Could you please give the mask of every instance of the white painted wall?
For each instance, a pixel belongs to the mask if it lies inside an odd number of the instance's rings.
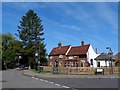
[[[106,65],[107,62],[107,67],[109,67],[109,62],[108,60],[105,64],[105,60],[101,61],[97,61],[100,62],[100,67],[105,67]]]
[[[89,60],[93,59],[93,67],[97,67],[97,62],[98,61],[94,60],[99,54],[96,54],[96,53],[93,49],[91,45],[90,46],[87,53],[87,58],[89,63],[91,63],[91,61]],[[92,67],[92,66],[91,65],[91,67]]]

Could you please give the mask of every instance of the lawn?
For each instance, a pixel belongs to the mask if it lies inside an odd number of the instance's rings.
[[[51,72],[45,71],[41,71],[41,72],[38,70],[33,69],[31,70],[35,73],[47,74],[54,74]]]

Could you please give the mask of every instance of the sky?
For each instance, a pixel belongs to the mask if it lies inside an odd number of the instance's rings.
[[[58,42],[61,42],[63,46],[68,45],[76,46],[80,46],[81,45],[81,41],[83,40],[85,44],[91,44],[94,50],[97,48],[98,49],[98,53],[102,53],[103,52],[108,53],[108,51],[105,47],[111,47],[114,54],[118,53],[118,3],[116,2],[68,2],[21,2],[22,3],[14,2],[3,2],[2,5],[2,33],[12,33],[14,36],[17,32],[17,27],[20,23],[19,21],[21,20],[22,16],[24,16],[27,11],[31,9],[35,11],[37,14],[42,20],[42,24],[44,29],[44,33],[45,33],[43,37],[45,38],[44,43],[45,41],[47,51],[48,53],[53,49],[51,48],[57,47]]]

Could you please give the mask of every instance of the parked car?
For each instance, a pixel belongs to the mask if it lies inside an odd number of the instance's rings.
[[[21,65],[19,66],[20,70],[24,70],[25,68],[25,66],[23,65]]]

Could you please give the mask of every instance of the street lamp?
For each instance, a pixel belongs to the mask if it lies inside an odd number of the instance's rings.
[[[23,57],[19,56],[19,60],[20,59]]]
[[[110,49],[109,50],[108,54],[110,58],[109,67],[111,67],[110,74],[113,74],[113,70],[112,59],[112,55],[113,53],[111,48],[110,47],[106,47],[106,49]]]
[[[38,59],[38,53],[36,51],[35,56],[35,68],[37,71]]]
[[[35,69],[37,70],[38,63],[39,65],[40,68],[40,45],[41,38],[39,37],[35,37],[37,38],[32,38],[35,39],[35,43],[39,45],[38,48],[38,50],[35,54]],[[38,69],[40,70],[42,68]]]
[[[20,65],[21,63],[21,61],[20,61],[22,57],[20,55],[18,56],[19,62],[19,67],[22,68],[22,65]]]

